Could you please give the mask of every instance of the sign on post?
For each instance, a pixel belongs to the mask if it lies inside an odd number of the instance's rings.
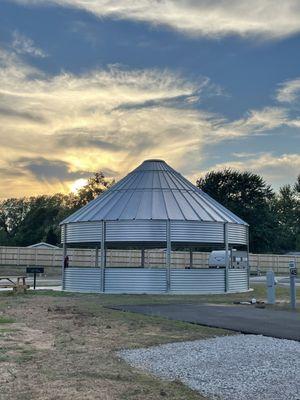
[[[28,274],[32,274],[36,273],[36,274],[40,273],[44,273],[44,268],[42,267],[27,267],[26,269],[26,273]]]
[[[297,270],[296,266],[295,261],[291,260],[289,263],[290,281],[290,297],[291,307],[292,309],[296,309],[296,282]]]
[[[36,287],[36,276],[37,274],[44,273],[44,268],[42,267],[27,267],[26,269],[26,273],[29,274],[34,274],[34,290]]]

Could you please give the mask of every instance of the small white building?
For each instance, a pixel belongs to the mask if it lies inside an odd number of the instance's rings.
[[[34,244],[26,247],[30,248],[34,248],[47,249],[57,249],[60,247],[44,242],[41,242],[39,243]]]

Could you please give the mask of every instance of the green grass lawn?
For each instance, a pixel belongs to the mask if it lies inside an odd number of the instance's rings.
[[[86,298],[90,296],[94,298],[96,297],[101,304],[107,306],[121,304],[164,304],[187,303],[204,302],[220,304],[231,304],[236,301],[246,301],[256,297],[257,300],[266,301],[267,299],[266,287],[264,284],[256,283],[251,285],[253,291],[244,293],[224,294],[213,295],[209,294],[199,295],[157,294],[153,295],[147,294],[132,294],[128,295],[124,294],[91,294],[63,292],[48,290],[29,291],[23,296],[34,296],[71,297]],[[279,302],[284,302],[288,303],[290,298],[290,292],[288,287],[277,286],[276,291],[276,300]],[[297,291],[297,301],[300,301],[300,287]],[[4,295],[3,293],[0,293],[0,297]]]

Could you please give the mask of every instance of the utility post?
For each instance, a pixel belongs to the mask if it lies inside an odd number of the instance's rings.
[[[267,300],[268,304],[275,304],[276,300],[275,288],[276,284],[275,274],[274,274],[273,270],[269,270],[266,275],[267,287]]]

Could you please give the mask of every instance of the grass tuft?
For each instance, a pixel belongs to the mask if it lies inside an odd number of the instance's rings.
[[[13,323],[16,321],[13,318],[4,316],[0,316],[0,324],[6,324]]]

